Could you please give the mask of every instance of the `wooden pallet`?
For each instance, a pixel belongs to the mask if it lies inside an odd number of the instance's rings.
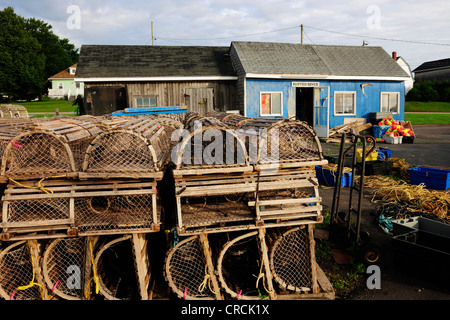
[[[3,230],[1,235],[4,240],[10,240],[16,237],[28,237],[51,238],[65,235],[98,235],[105,234],[154,232],[159,230],[159,210],[155,180],[92,180],[88,182],[67,180],[46,180],[41,182],[37,181],[27,181],[19,185],[15,183],[9,184],[2,199],[3,207],[1,226]],[[43,212],[53,210],[58,214],[43,216]],[[143,205],[141,201],[146,201]]]

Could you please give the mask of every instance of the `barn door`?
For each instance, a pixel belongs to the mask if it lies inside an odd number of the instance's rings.
[[[329,87],[314,87],[314,123],[313,127],[316,132],[318,137],[328,137],[329,133]]]
[[[185,100],[188,111],[195,112],[205,115],[209,111],[214,110],[214,89],[210,87],[204,87],[200,88],[185,88]]]
[[[102,115],[109,114],[115,111],[120,110],[127,108],[126,87],[106,86],[99,86],[97,87],[91,87],[86,89],[86,98],[87,108],[86,113],[97,116]]]

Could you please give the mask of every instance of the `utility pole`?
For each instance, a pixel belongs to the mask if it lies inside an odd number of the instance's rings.
[[[304,35],[303,24],[301,24],[301,42],[302,46],[304,42]]]
[[[151,25],[152,39],[152,46],[154,46],[154,26],[153,21],[151,21]]]

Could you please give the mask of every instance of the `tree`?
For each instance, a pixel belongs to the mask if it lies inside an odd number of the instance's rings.
[[[78,58],[78,51],[73,44],[70,44],[68,39],[61,39],[53,33],[52,26],[45,22],[34,18],[26,19],[16,14],[13,8],[9,7],[0,12],[0,93],[5,94],[14,99],[25,99],[29,100],[33,98],[40,97],[47,92],[48,84],[48,78],[66,68],[77,62]]]
[[[44,76],[46,80],[57,73],[77,62],[78,58],[78,52],[74,45],[69,43],[69,39],[61,39],[53,33],[52,26],[41,20],[38,20],[34,18],[31,18],[25,21],[25,28],[27,32],[37,39],[41,46],[41,52],[45,57],[45,61]],[[44,86],[41,91],[42,95],[47,92],[48,87]]]
[[[37,40],[25,30],[25,20],[21,17],[15,14],[13,8],[9,7],[0,12],[0,93],[14,99],[29,99],[39,91],[46,81],[43,75],[45,63],[45,57],[41,52],[41,46]]]

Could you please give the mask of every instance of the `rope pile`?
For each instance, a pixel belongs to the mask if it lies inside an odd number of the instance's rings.
[[[384,202],[401,204],[413,210],[430,213],[442,219],[449,219],[448,213],[448,209],[450,206],[450,195],[449,191],[427,190],[424,184],[416,185],[411,185],[402,180],[397,181],[389,177],[381,176],[370,176],[365,178],[365,186],[369,188],[375,189],[372,196],[372,202],[376,199],[380,200]]]

